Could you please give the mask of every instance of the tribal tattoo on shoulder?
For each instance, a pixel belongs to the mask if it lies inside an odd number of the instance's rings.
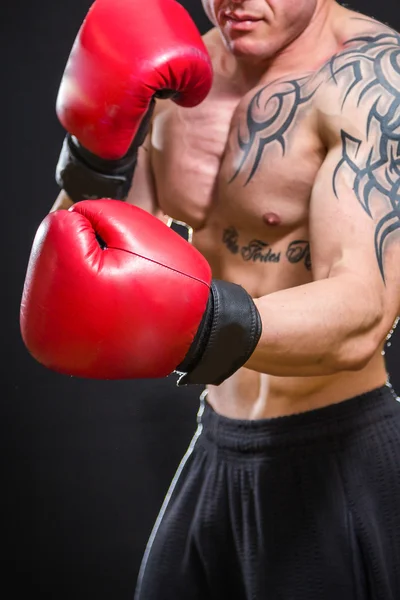
[[[370,203],[373,195],[379,194],[384,200],[388,208],[376,224],[374,240],[376,256],[383,281],[385,282],[384,263],[384,245],[389,236],[400,229],[400,35],[389,30],[379,34],[363,36],[349,40],[348,44],[357,43],[357,47],[353,47],[333,57],[329,63],[330,76],[336,85],[343,85],[343,75],[345,87],[342,105],[342,110],[347,101],[356,94],[357,107],[365,103],[368,108],[368,114],[366,126],[366,142],[352,135],[345,130],[341,129],[342,156],[334,171],[332,184],[335,195],[339,199],[338,184],[338,176],[344,168],[352,173],[353,191],[358,201],[369,217],[373,218]],[[369,151],[366,159],[365,152],[359,152],[365,143]]]

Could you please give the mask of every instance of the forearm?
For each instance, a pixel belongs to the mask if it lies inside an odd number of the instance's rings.
[[[59,194],[50,211],[51,212],[53,212],[59,210],[67,210],[74,204],[67,194],[64,190],[61,190]]]
[[[379,297],[375,290],[369,290],[363,282],[355,280],[352,276],[342,275],[267,295],[254,301],[260,313],[263,326],[262,336],[254,353],[245,366],[251,369],[277,376],[322,376],[345,370],[356,370],[363,367],[371,357],[382,337],[382,313]]]

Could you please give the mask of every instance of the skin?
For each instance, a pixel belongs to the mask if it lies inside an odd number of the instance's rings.
[[[228,417],[252,419],[281,416],[336,403],[384,384],[388,378],[382,353],[386,337],[400,311],[400,279],[397,274],[400,255],[397,185],[399,177],[397,130],[390,126],[400,115],[393,107],[400,98],[400,76],[397,65],[400,38],[384,25],[342,7],[332,0],[203,0],[204,8],[215,26],[204,38],[213,62],[215,77],[213,88],[207,99],[195,109],[183,109],[168,101],[159,101],[149,136],[141,150],[129,200],[158,216],[185,222],[193,231],[193,243],[210,262],[214,277],[243,285],[254,299],[262,318],[263,334],[248,364],[220,386],[209,386],[208,399],[216,411]],[[228,18],[247,14],[258,20],[239,32]],[[69,200],[62,191],[53,209],[69,207]],[[375,85],[377,71],[383,76]],[[376,58],[384,50],[385,59]]]

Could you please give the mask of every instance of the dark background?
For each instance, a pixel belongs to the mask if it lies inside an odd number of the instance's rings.
[[[1,7],[2,75],[1,113],[5,134],[1,137],[2,223],[2,274],[3,326],[0,437],[3,465],[0,493],[2,501],[2,584],[11,586],[6,598],[21,598],[23,594],[38,593],[42,599],[77,600],[89,598],[121,600],[132,600],[138,569],[147,539],[169,483],[194,431],[200,388],[176,389],[174,377],[159,381],[127,382],[91,382],[60,376],[44,369],[29,356],[22,343],[19,331],[19,303],[32,240],[39,224],[51,206],[58,192],[54,179],[54,169],[64,135],[55,115],[55,101],[58,87],[73,40],[91,2],[87,0],[41,1],[16,0]],[[400,29],[400,11],[396,0],[354,0],[350,6]],[[393,383],[400,390],[400,375],[398,371],[399,341],[396,335],[387,356]],[[198,0],[186,0],[181,3],[188,8],[203,33],[210,27]]]

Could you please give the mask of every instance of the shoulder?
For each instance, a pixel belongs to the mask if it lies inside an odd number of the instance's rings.
[[[377,101],[384,102],[394,100],[398,102],[400,98],[400,34],[389,27],[360,15],[354,18],[357,22],[357,27],[352,26],[342,43],[339,51],[332,56],[313,77],[318,86],[318,92],[316,96],[316,104],[323,115],[347,115],[356,118],[364,113],[368,115]]]
[[[328,67],[334,60],[341,60],[358,56],[361,60],[364,58],[374,58],[379,52],[389,48],[393,49],[400,48],[400,34],[391,28],[383,24],[368,18],[355,17],[354,19],[357,23],[357,28],[353,27],[349,28],[340,44],[340,49],[327,63]]]
[[[388,24],[356,11],[340,6],[336,12],[335,17],[332,21],[333,31],[338,41],[339,45],[347,42],[348,40],[370,35],[374,36],[383,33],[399,36],[399,33],[389,26]]]
[[[362,77],[371,72],[377,60],[389,55],[395,57],[400,50],[400,34],[389,27],[370,18],[360,15],[348,18],[338,43],[339,50],[325,62],[316,74],[317,78],[325,79],[327,83],[337,84],[337,77],[341,72],[356,70],[358,77]],[[400,68],[400,61],[394,67]],[[357,13],[350,14],[357,15]]]

